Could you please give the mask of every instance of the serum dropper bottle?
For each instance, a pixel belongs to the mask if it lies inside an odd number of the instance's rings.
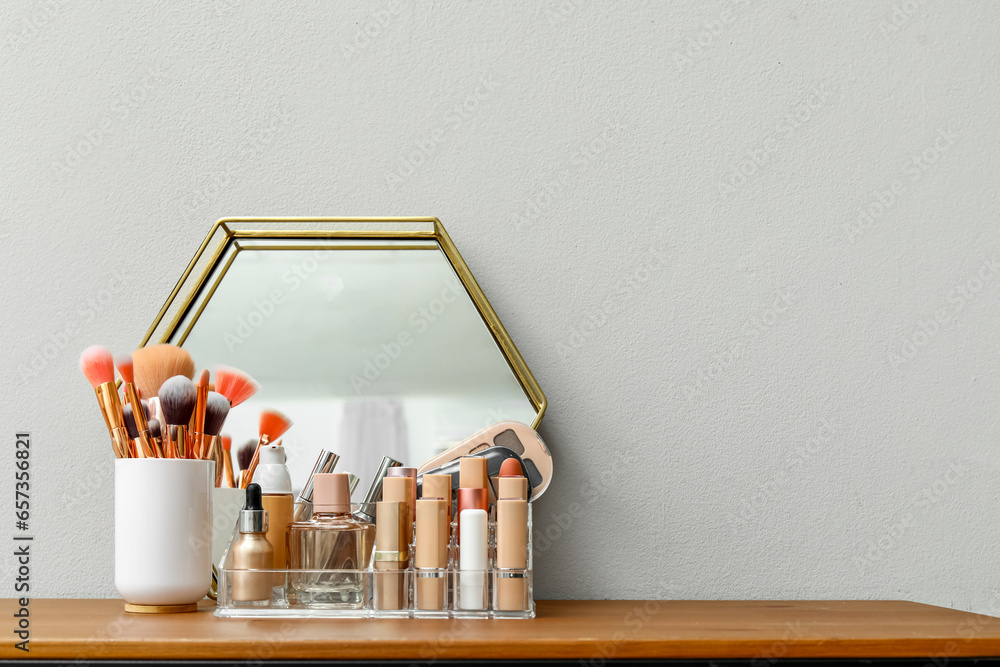
[[[232,565],[233,569],[232,598],[234,606],[249,607],[269,606],[272,598],[272,573],[266,571],[273,567],[274,549],[265,536],[268,526],[268,516],[262,505],[262,493],[259,485],[251,483],[246,490],[246,504],[239,516],[239,526],[240,536],[232,545]],[[241,572],[241,570],[266,570],[263,572]]]

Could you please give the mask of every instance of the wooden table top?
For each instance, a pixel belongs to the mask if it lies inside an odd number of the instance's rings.
[[[214,603],[203,601],[200,612],[159,616],[125,614],[121,600],[31,600],[30,655],[14,649],[9,633],[0,650],[0,658],[105,659],[128,658],[163,659],[398,659],[426,661],[456,659],[595,659],[648,658],[732,658],[965,657],[1000,656],[1000,619],[910,602],[886,601],[538,601],[536,620],[486,620],[222,619],[212,616]],[[6,600],[2,614],[10,624],[14,601]]]

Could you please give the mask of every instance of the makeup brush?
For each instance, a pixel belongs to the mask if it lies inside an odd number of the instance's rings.
[[[259,438],[256,450],[249,467],[249,477],[244,480],[248,483],[256,469],[259,457],[260,448],[269,443],[276,441],[290,428],[291,424],[289,419],[277,411],[265,410],[260,414],[259,421]]]
[[[152,451],[152,441],[149,437],[150,453],[148,453],[140,446],[136,448],[136,442],[140,439],[140,434],[131,405],[127,404],[123,406],[123,422],[127,433],[140,458],[149,458],[153,456]],[[145,435],[148,437],[148,430]]]
[[[132,448],[124,425],[122,408],[115,384],[113,355],[107,348],[96,345],[87,348],[81,353],[80,366],[82,372],[94,388],[100,408],[113,443],[113,448],[117,458],[127,458],[132,456]]]
[[[235,407],[254,395],[260,389],[259,384],[243,371],[225,366],[217,366],[215,376],[215,391],[226,396],[232,407]]]
[[[162,448],[161,428],[160,421],[154,417],[150,417],[148,420],[148,427],[151,438],[154,444],[155,451],[160,452],[161,456],[163,451]]]
[[[244,481],[245,477],[249,481],[250,477],[246,476],[246,472],[249,468],[257,448],[257,441],[251,439],[246,442],[237,449],[237,463],[240,469],[239,488],[245,488]]]
[[[151,398],[158,395],[160,387],[169,378],[180,375],[190,379],[194,377],[195,368],[193,360],[188,352],[172,344],[161,344],[139,348],[133,352],[134,376],[136,385],[142,397]]]
[[[182,375],[176,375],[166,380],[159,389],[158,396],[165,420],[168,426],[168,447],[172,455],[177,458],[191,458],[187,440],[187,425],[194,409],[197,398],[197,390],[193,382],[188,378]],[[173,434],[176,427],[176,438]]]
[[[216,392],[206,392],[206,400],[204,421],[203,448],[201,458],[214,460],[216,464],[216,478],[221,480],[222,468],[221,446],[219,434],[230,409],[228,400]]]
[[[124,393],[130,409],[126,418],[132,420],[137,434],[133,436],[129,428],[129,434],[143,459],[156,455],[148,429],[147,417],[134,383],[134,367],[131,355],[121,355],[114,360],[122,380]]]
[[[154,418],[155,415],[150,402],[144,399],[140,399],[141,404],[143,408],[143,411],[147,420]]]
[[[225,478],[225,488],[236,488],[231,452],[232,438],[226,435],[222,435],[221,440],[223,452],[223,466]]]
[[[212,458],[207,455],[207,447],[205,440],[206,403],[209,390],[209,371],[206,369],[201,371],[196,382],[197,395],[192,423],[193,446],[196,458]],[[225,420],[225,414],[221,419]]]

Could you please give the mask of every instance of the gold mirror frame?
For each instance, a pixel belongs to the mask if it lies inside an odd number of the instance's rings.
[[[283,242],[299,239],[348,239],[352,241],[411,241],[419,243],[435,242],[451,265],[536,413],[530,426],[537,428],[545,412],[547,404],[544,394],[441,222],[434,217],[349,217],[341,218],[307,217],[267,218],[248,217],[244,218],[224,218],[217,221],[183,273],[139,345],[144,346],[151,341],[162,344],[171,340],[202,293],[209,290],[188,327],[188,332],[241,248],[240,239],[266,239]],[[211,287],[207,282],[221,263],[222,271]]]

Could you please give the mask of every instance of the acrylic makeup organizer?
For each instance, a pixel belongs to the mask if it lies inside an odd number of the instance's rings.
[[[490,512],[489,531],[489,565],[486,571],[460,571],[458,567],[458,548],[455,541],[456,523],[452,522],[448,566],[440,569],[415,569],[412,563],[407,569],[399,571],[376,570],[370,561],[363,570],[233,570],[228,547],[219,572],[216,616],[230,618],[499,618],[528,619],[535,617],[532,576],[532,515],[530,502],[528,506],[527,565],[525,569],[501,569],[496,567],[496,525],[495,508]],[[238,602],[233,599],[233,584],[236,577],[267,577],[273,580],[271,600],[256,603]],[[321,588],[326,591],[336,586],[342,587],[344,602],[320,607],[291,602],[295,591]],[[512,584],[518,592],[520,610],[499,610],[500,586],[510,586],[515,580],[524,585]],[[379,602],[385,586],[400,587],[403,609],[387,608]],[[444,609],[421,609],[420,592],[441,595]],[[483,599],[462,605],[461,594],[463,590],[475,589],[477,580],[482,582]],[[235,527],[229,546],[240,534]],[[464,609],[463,606],[480,606],[482,609]],[[356,503],[351,510],[360,509]]]

